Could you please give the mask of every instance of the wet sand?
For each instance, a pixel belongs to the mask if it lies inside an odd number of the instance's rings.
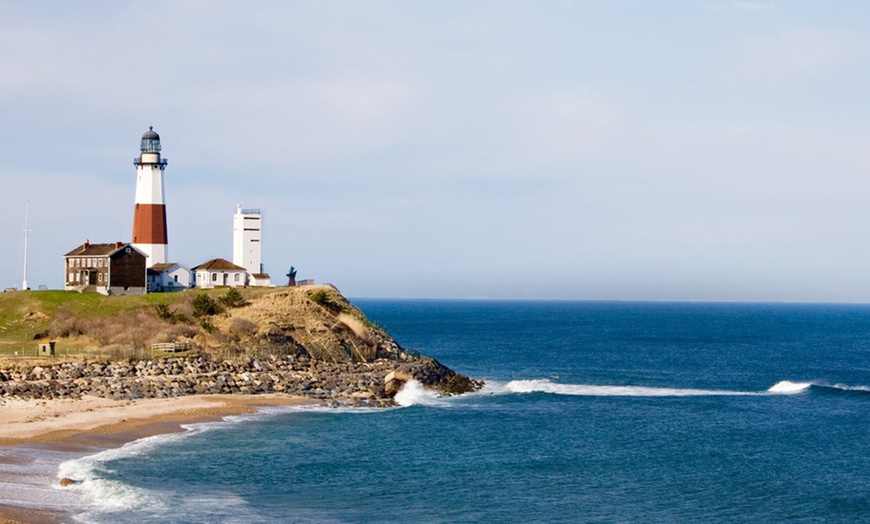
[[[88,454],[100,449],[116,448],[134,440],[155,435],[184,431],[182,424],[217,421],[227,416],[254,412],[260,406],[320,404],[310,399],[279,394],[253,396],[231,395],[201,395],[163,399],[148,399],[117,401],[87,396],[80,400],[25,400],[8,399],[0,400],[0,446],[44,446],[49,449]],[[41,524],[57,524],[65,521],[61,513],[23,507],[0,505],[0,524],[28,523]],[[0,482],[15,482],[14,475],[0,476]]]

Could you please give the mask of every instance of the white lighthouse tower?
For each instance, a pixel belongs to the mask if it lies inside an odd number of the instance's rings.
[[[134,159],[137,175],[132,245],[147,255],[147,267],[168,262],[168,241],[163,176],[168,161],[161,157],[160,136],[150,128],[142,137],[139,157]]]

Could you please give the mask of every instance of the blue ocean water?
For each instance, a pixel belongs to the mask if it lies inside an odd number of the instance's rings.
[[[353,301],[402,343],[489,384],[481,393],[445,399],[410,386],[402,395],[404,407],[386,410],[282,408],[218,423],[192,426],[188,433],[152,438],[61,465],[61,474],[88,478],[78,489],[88,510],[76,519],[93,523],[210,523],[539,522],[543,523],[676,522],[870,522],[870,307],[859,305],[722,304],[359,300]]]

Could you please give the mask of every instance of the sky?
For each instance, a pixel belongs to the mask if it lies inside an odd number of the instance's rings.
[[[300,277],[333,284],[350,297],[634,300],[870,302],[870,103],[870,4],[861,1],[821,2],[681,0],[667,1],[452,0],[438,1],[153,1],[29,2],[0,2],[0,178],[2,182],[0,287],[21,286],[24,253],[25,203],[29,202],[28,283],[62,288],[64,254],[84,242],[130,241],[139,139],[150,125],[160,134],[168,165],[165,174],[170,260],[192,267],[215,257],[232,258],[232,216],[237,204],[263,211],[263,261],[274,282],[283,284],[291,264]]]

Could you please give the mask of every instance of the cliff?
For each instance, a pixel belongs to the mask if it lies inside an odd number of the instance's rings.
[[[331,285],[269,290],[190,292],[146,298],[102,297],[102,314],[80,306],[79,300],[93,300],[74,293],[50,301],[54,308],[40,307],[39,297],[21,307],[10,323],[33,332],[35,338],[50,338],[63,358],[27,359],[7,357],[0,361],[0,396],[27,398],[74,398],[87,395],[121,399],[175,396],[205,393],[248,394],[281,392],[312,398],[385,405],[405,381],[415,379],[448,395],[478,390],[483,384],[458,374],[434,360],[405,350],[384,330],[370,321]],[[175,343],[186,351],[173,355],[152,348],[157,343]]]

